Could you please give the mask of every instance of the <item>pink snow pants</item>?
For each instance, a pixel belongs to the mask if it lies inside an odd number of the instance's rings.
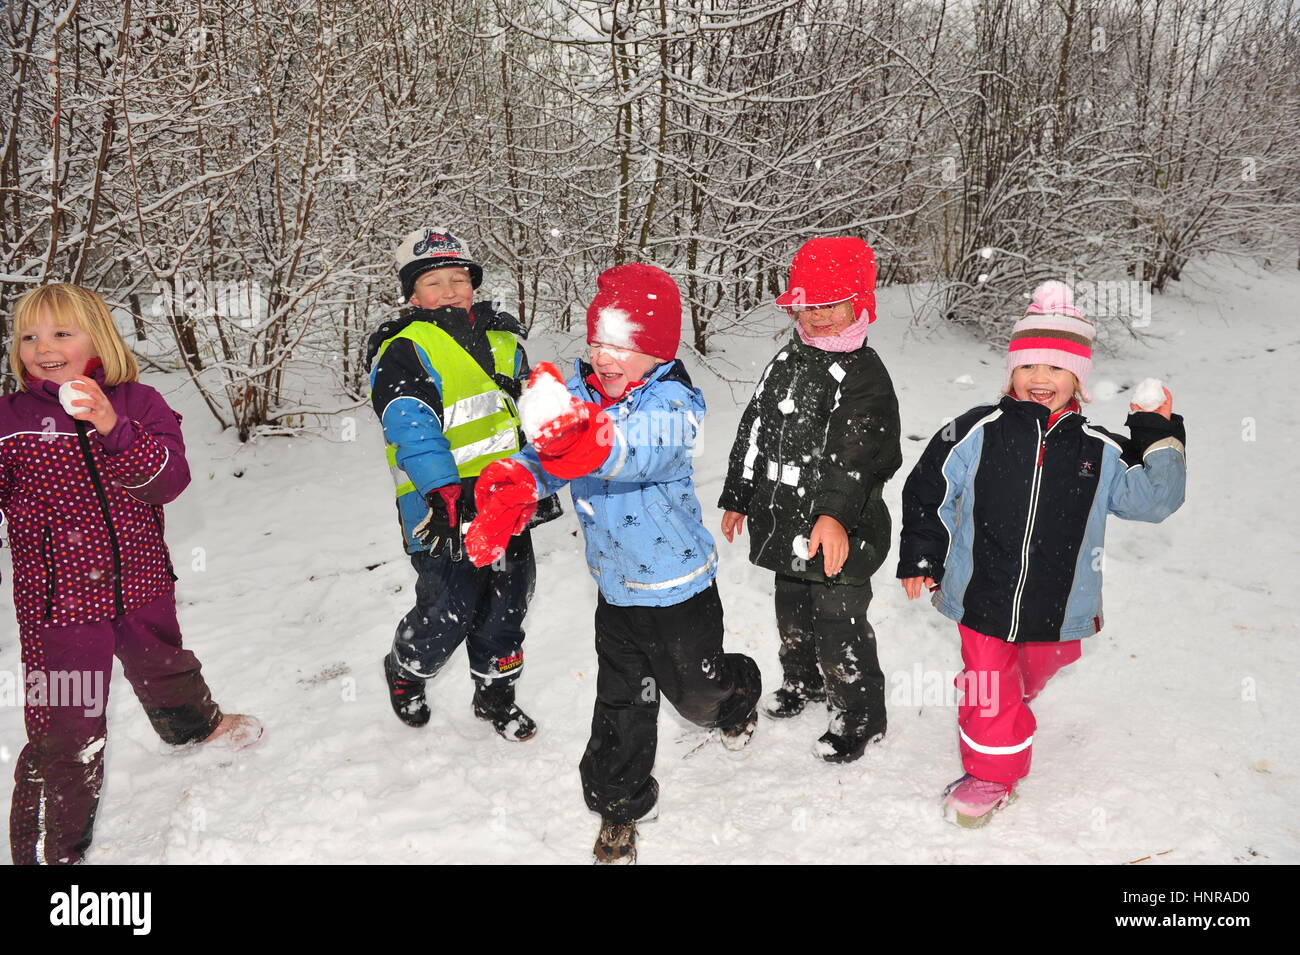
[[[25,676],[25,721],[29,740],[17,760],[10,818],[10,849],[13,864],[70,864],[79,862],[89,846],[103,778],[107,693],[114,655],[122,662],[123,672],[162,740],[176,745],[203,739],[217,727],[222,713],[212,698],[196,657],[182,646],[173,593],[167,593],[139,609],[108,621],[20,632]]]
[[[1029,774],[1036,721],[1029,705],[1056,672],[1081,657],[1081,640],[1052,643],[1033,642],[1014,645],[959,625],[965,671],[957,677],[957,686],[966,692],[958,710],[961,755],[965,771],[980,779],[1011,784]]]

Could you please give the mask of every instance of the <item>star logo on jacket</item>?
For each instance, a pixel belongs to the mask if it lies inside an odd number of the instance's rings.
[[[1080,469],[1078,473],[1078,477],[1085,478],[1090,478],[1096,476],[1095,466],[1093,461],[1085,460],[1080,463]]]

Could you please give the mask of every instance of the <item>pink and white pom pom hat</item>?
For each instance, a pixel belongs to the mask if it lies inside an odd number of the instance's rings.
[[[1046,364],[1066,369],[1075,375],[1083,400],[1091,401],[1087,383],[1092,364],[1092,346],[1096,329],[1085,317],[1081,309],[1075,307],[1072,289],[1064,281],[1048,280],[1036,288],[1024,316],[1014,326],[1007,354],[1007,374],[1003,389],[1010,394],[1012,370],[1021,365]]]

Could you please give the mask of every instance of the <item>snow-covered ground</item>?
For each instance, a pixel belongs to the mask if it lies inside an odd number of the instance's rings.
[[[786,862],[1300,862],[1297,627],[1300,524],[1289,466],[1300,461],[1288,389],[1300,351],[1300,272],[1261,273],[1218,264],[1194,269],[1155,305],[1147,342],[1120,341],[1094,359],[1092,420],[1119,429],[1133,385],[1150,375],[1166,382],[1188,426],[1190,479],[1186,506],[1162,526],[1110,522],[1106,563],[1106,627],[1039,700],[1034,766],[1017,802],[982,832],[959,830],[940,819],[937,793],[959,774],[951,677],[960,666],[956,628],[922,600],[908,604],[893,577],[893,556],[877,576],[872,613],[891,694],[889,735],[858,762],[835,768],[810,755],[826,723],[820,706],[785,724],[763,719],[748,752],[731,754],[664,706],[656,774],[662,786],[661,818],[641,831],[643,863]],[[471,683],[462,650],[429,687],[434,719],[421,731],[399,724],[389,707],[379,662],[412,598],[414,572],[402,554],[380,431],[368,406],[339,421],[329,437],[265,440],[247,447],[221,434],[180,376],[146,376],[184,414],[194,483],[167,512],[184,630],[223,708],[258,714],[269,727],[263,746],[241,755],[170,749],[157,739],[120,673],[111,684],[106,782],[89,863],[587,862],[598,823],[582,803],[577,768],[586,740],[596,680],[591,617],[596,599],[571,514],[537,531],[538,591],[530,612],[520,701],[542,728],[531,743],[508,744],[470,714]],[[913,329],[908,288],[884,291],[871,340],[893,375],[903,414],[904,469],[885,491],[896,520],[903,477],[944,419],[990,399],[1002,383],[1003,355],[949,329]],[[715,503],[747,385],[729,385],[688,355],[687,362],[710,405],[697,472],[699,496],[719,543],[728,648],[756,656],[769,689],[779,682],[770,575],[748,565],[745,546],[722,542]],[[726,339],[711,365],[728,378],[754,380],[778,342],[764,335]],[[0,706],[0,806],[9,804],[13,761],[24,740],[19,707]],[[20,667],[8,586],[0,599],[0,671]],[[529,345],[533,361],[575,356],[581,344],[576,337],[540,336]]]

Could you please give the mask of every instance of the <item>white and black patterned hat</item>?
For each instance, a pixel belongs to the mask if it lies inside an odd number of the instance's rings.
[[[404,238],[395,251],[395,259],[404,302],[412,297],[415,283],[418,276],[429,270],[452,266],[464,267],[469,271],[473,288],[477,289],[481,285],[483,274],[481,266],[473,260],[464,242],[447,231],[434,228],[420,228],[410,233]]]

